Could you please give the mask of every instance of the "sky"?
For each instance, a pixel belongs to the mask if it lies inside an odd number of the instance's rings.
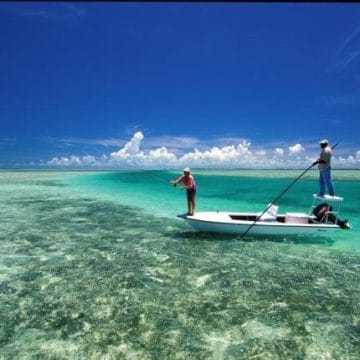
[[[333,145],[339,143],[334,151],[332,163],[334,168],[360,168],[360,3],[258,3],[134,2],[0,2],[0,168],[50,168],[119,169],[129,167],[164,169],[188,166],[198,168],[304,168],[317,158],[320,152],[319,141],[325,138]]]

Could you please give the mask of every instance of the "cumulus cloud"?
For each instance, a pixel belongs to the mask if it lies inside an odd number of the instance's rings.
[[[277,147],[273,148],[259,147],[253,149],[250,141],[246,140],[242,140],[236,144],[221,146],[213,146],[200,150],[196,147],[179,155],[175,150],[171,150],[166,146],[162,146],[149,149],[142,149],[144,138],[142,131],[137,131],[127,143],[117,151],[97,157],[90,155],[81,156],[74,155],[67,157],[55,157],[46,163],[49,166],[55,167],[92,168],[126,168],[131,167],[144,169],[151,168],[162,169],[181,168],[187,166],[195,168],[302,168],[306,167],[314,161],[319,154],[314,152],[313,146],[307,145],[310,153],[306,153],[306,149],[302,144],[298,143],[288,146],[288,152],[285,152],[283,148]],[[360,166],[360,151],[346,157],[334,156],[332,161],[335,167],[345,168],[348,167],[352,168]]]
[[[194,167],[206,167],[206,168],[215,166],[220,167],[232,167],[235,165],[242,166],[246,163],[248,163],[252,158],[255,162],[255,157],[250,149],[250,142],[244,141],[237,145],[232,145],[220,147],[215,146],[207,150],[201,151],[195,148],[193,152],[190,152],[180,157],[179,160],[181,166],[189,164]]]
[[[95,165],[97,162],[95,157],[91,155],[87,155],[82,157],[75,156],[73,155],[69,157],[55,157],[47,163],[49,164],[47,165],[54,166],[66,166],[64,167],[71,166],[80,166]]]
[[[127,142],[123,148],[116,152],[111,153],[111,157],[116,160],[120,160],[128,158],[133,155],[137,154],[139,151],[141,143],[144,137],[141,131],[137,131],[133,136],[131,140],[128,143]]]
[[[295,155],[300,153],[305,150],[304,149],[302,145],[298,143],[292,146],[289,146],[289,154],[291,155]]]

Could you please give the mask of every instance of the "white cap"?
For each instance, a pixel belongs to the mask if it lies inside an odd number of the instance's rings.
[[[184,168],[182,171],[185,172],[191,173],[189,172],[191,171],[189,167]]]
[[[328,144],[328,140],[326,139],[324,139],[320,141],[319,144],[329,145]]]

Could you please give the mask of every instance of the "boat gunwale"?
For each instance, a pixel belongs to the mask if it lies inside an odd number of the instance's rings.
[[[232,220],[228,222],[213,220],[206,220],[187,215],[187,216],[183,217],[185,220],[190,221],[202,223],[207,223],[217,225],[226,225],[237,226],[241,225],[246,226],[251,226],[253,223],[253,226],[270,227],[281,227],[302,228],[312,228],[337,229],[341,226],[334,224],[325,224],[321,223],[307,224],[287,223],[264,221],[256,221],[256,222],[249,220]],[[240,214],[246,214],[250,215],[252,213],[237,213]],[[230,217],[230,213],[222,212],[224,214],[228,214]],[[280,214],[277,216],[286,216]],[[206,212],[209,213],[214,213],[212,212]]]

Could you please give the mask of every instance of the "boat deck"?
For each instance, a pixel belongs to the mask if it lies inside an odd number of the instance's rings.
[[[229,216],[231,219],[232,220],[242,221],[246,221],[255,222],[253,221],[261,222],[265,222],[258,219],[258,216],[254,215],[243,215],[233,214],[229,214]],[[286,216],[284,215],[278,215],[274,221],[274,222],[281,223],[286,223]],[[307,224],[317,224],[319,223],[315,218],[309,217],[308,218]]]

